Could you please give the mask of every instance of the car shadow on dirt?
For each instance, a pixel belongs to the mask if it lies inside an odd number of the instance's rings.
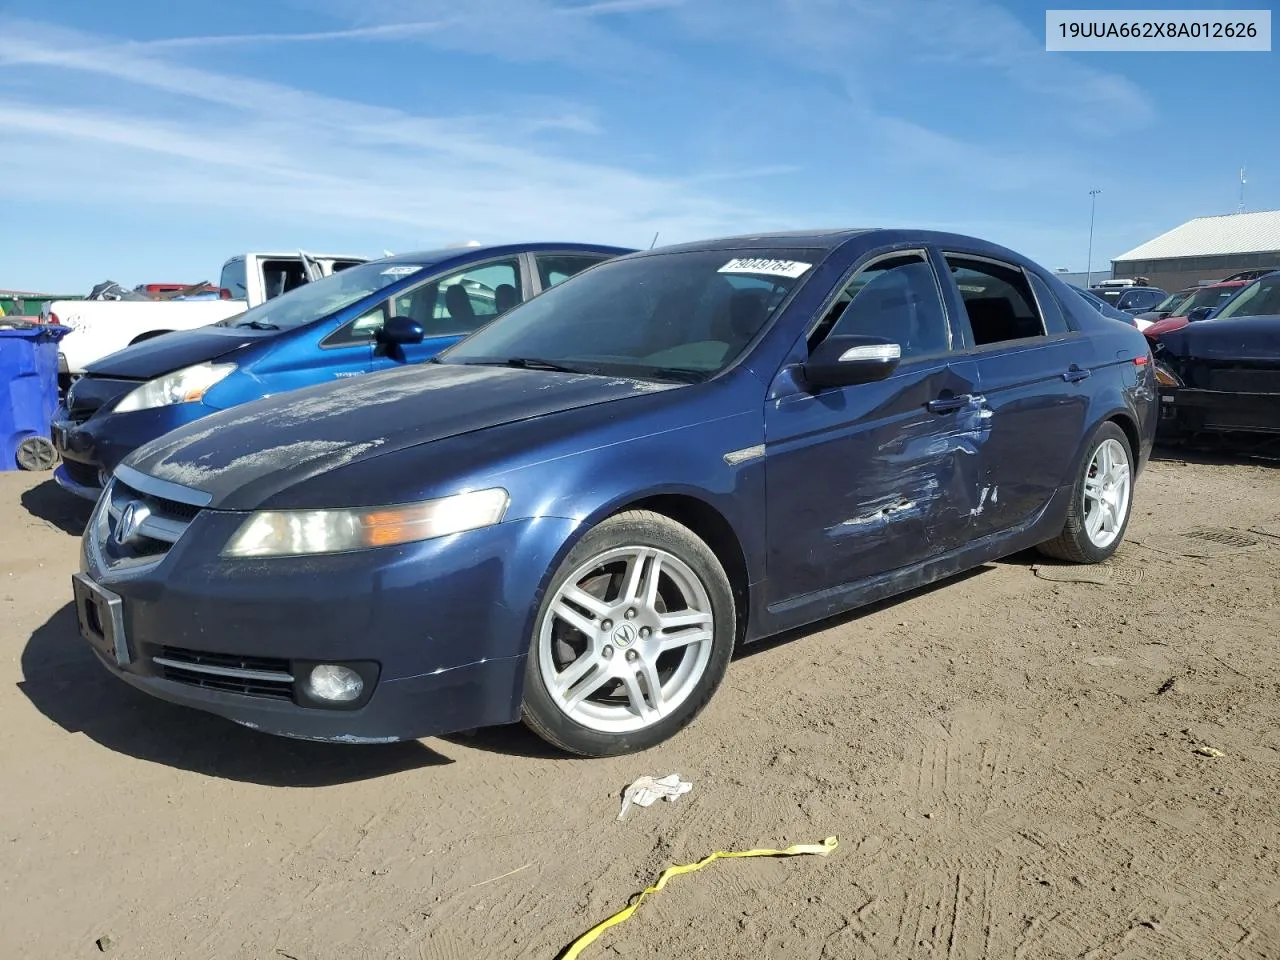
[[[32,516],[65,533],[78,537],[82,534],[94,505],[67,492],[51,479],[20,493],[20,503]]]
[[[831,617],[778,635],[765,640],[739,647],[734,656],[735,661],[770,651],[780,646],[829,629],[833,629],[858,620],[878,612],[888,610],[911,599],[958,586],[974,578],[993,571],[997,567],[989,563],[953,575],[932,583]]]
[[[1152,451],[1152,460],[1157,461],[1214,466],[1251,465],[1280,467],[1280,437],[1262,436],[1225,436],[1207,435],[1179,444],[1158,443]]]
[[[81,733],[110,750],[144,760],[220,778],[269,786],[320,787],[365,780],[453,761],[419,742],[353,746],[292,740],[251,731],[219,717],[164,702],[141,693],[106,672],[79,635],[73,604],[68,603],[32,634],[21,656],[23,680],[17,686],[40,712],[69,733]]]

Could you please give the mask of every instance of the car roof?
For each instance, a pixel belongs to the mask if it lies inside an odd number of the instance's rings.
[[[954,247],[1020,263],[1032,263],[1017,252],[977,237],[915,228],[887,227],[865,227],[857,228],[819,229],[765,232],[730,236],[672,245],[635,253],[633,258],[674,253],[764,249],[812,250],[826,256],[852,242],[866,250],[899,244],[929,244],[945,248]]]

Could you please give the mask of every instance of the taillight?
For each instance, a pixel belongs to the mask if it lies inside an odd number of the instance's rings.
[[[50,312],[48,316],[48,323],[52,325],[60,325],[60,321],[55,313]]]

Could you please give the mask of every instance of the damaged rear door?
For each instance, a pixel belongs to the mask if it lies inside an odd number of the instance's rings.
[[[957,327],[967,346],[966,355],[977,361],[979,388],[988,417],[988,433],[983,452],[979,501],[967,526],[966,539],[977,539],[1017,527],[1036,517],[1059,487],[1074,483],[1075,457],[1082,439],[1098,360],[1092,340],[1069,327],[1066,316],[1047,284],[1023,267],[978,255],[947,250],[945,260],[953,287],[949,292],[964,310]]]
[[[925,250],[895,251],[873,260],[859,270],[807,337],[810,351],[830,335],[880,336],[900,344],[903,361],[885,381],[813,392],[775,388],[765,410],[769,604],[774,605],[908,566],[956,547],[977,495],[980,468],[977,456],[988,423],[976,389],[976,363],[956,356],[937,274]]]

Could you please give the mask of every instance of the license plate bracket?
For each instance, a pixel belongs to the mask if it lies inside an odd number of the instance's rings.
[[[121,597],[103,588],[83,574],[74,574],[72,580],[77,617],[81,634],[87,642],[103,655],[113,660],[117,666],[123,667],[132,662],[123,623],[123,601]]]

